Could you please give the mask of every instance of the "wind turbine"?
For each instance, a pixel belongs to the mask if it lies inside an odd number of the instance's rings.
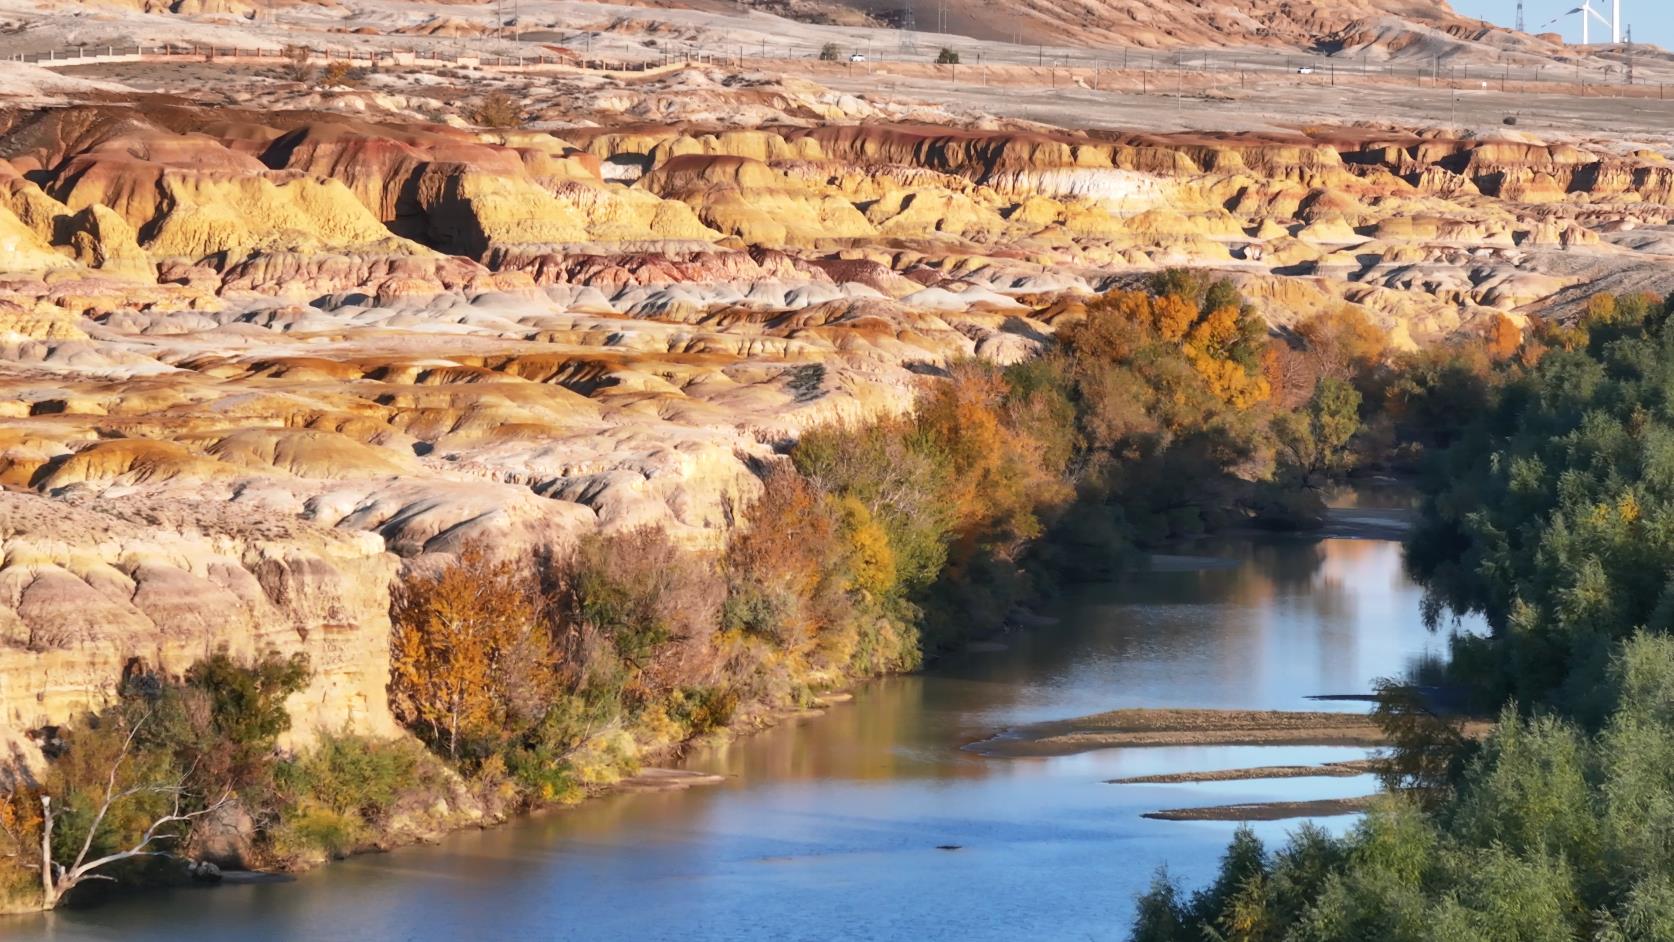
[[[1582,32],[1582,45],[1590,45],[1590,23],[1589,16],[1611,28],[1615,39],[1616,24],[1606,19],[1596,10],[1591,5],[1591,0],[1583,0],[1580,6],[1570,10],[1548,22],[1545,26],[1549,27],[1557,23],[1565,17],[1573,15],[1580,15]],[[1613,0],[1619,23],[1619,6],[1620,0]]]

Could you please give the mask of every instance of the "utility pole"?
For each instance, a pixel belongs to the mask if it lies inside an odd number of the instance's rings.
[[[1625,36],[1625,61],[1626,81],[1629,86],[1635,84],[1635,62],[1632,33],[1632,26],[1628,25]]]

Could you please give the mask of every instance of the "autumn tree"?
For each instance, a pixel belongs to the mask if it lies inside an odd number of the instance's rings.
[[[413,576],[396,589],[393,607],[391,702],[399,719],[453,759],[466,752],[477,759],[513,729],[536,719],[550,690],[553,650],[547,630],[541,625],[538,592],[531,576],[516,560],[495,557],[485,545],[475,542],[433,572]]]
[[[919,400],[918,427],[931,454],[946,468],[947,500],[955,516],[958,542],[967,551],[979,541],[993,543],[1002,555],[1009,555],[1024,542],[1038,536],[1042,528],[1035,512],[1040,505],[1068,497],[1065,485],[1048,473],[1041,463],[1041,452],[1024,429],[1011,426],[1005,419],[1004,410],[1008,389],[1001,372],[986,364],[971,362],[954,365],[947,380],[930,388]]]
[[[1523,343],[1523,331],[1512,319],[1503,313],[1496,312],[1490,321],[1484,339],[1489,357],[1495,361],[1505,361],[1516,355]]]
[[[583,538],[571,553],[554,565],[550,620],[575,636],[580,646],[597,645],[626,667],[639,693],[663,691],[683,680],[702,676],[713,663],[709,642],[719,624],[724,585],[716,577],[713,560],[674,544],[662,528],[647,526],[623,532],[596,534]]]
[[[725,620],[729,624],[768,638],[783,647],[794,650],[806,644],[836,616],[844,574],[833,569],[841,557],[839,531],[828,497],[791,467],[776,467],[764,477],[762,494],[746,512],[746,518],[730,542],[724,560],[728,584]]]

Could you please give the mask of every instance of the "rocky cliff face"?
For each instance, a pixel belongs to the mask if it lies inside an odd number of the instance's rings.
[[[395,558],[371,535],[330,530],[243,507],[123,496],[60,501],[9,491],[0,495],[0,747],[30,758],[34,746],[23,733],[66,719],[111,697],[126,669],[136,663],[175,674],[218,649],[248,659],[270,652],[307,654],[316,671],[309,686],[294,696],[292,742],[305,742],[321,731],[353,730],[375,735],[394,734],[387,703],[389,623],[387,589],[395,573]]]

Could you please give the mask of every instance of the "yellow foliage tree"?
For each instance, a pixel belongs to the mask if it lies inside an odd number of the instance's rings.
[[[551,685],[553,650],[539,619],[538,595],[529,575],[514,561],[494,558],[482,544],[472,544],[436,572],[410,579],[394,594],[391,701],[397,717],[456,759],[463,744],[478,737],[495,739],[511,719],[530,715],[546,699]]]
[[[1148,309],[1150,324],[1161,338],[1170,342],[1179,343],[1185,340],[1198,320],[1199,313],[1196,307],[1187,299],[1173,295],[1156,297],[1141,295]]]
[[[1509,317],[1503,313],[1495,313],[1490,323],[1485,337],[1488,355],[1496,361],[1502,361],[1513,357],[1522,345],[1523,333],[1520,327]]]
[[[848,551],[850,574],[850,588],[873,598],[891,595],[897,588],[898,572],[894,553],[885,530],[876,520],[864,503],[851,496],[836,499],[837,512]]]

